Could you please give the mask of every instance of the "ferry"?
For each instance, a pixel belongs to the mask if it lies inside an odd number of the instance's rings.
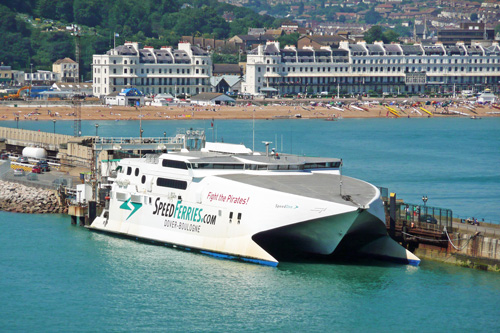
[[[256,152],[242,145],[217,142],[204,142],[203,147],[197,150],[184,149],[120,160],[112,179],[104,211],[90,224],[89,229],[224,258],[273,266],[277,266],[280,261],[318,260],[356,256],[368,256],[404,264],[419,265],[420,259],[391,239],[386,230],[384,209],[378,188],[366,182],[342,175],[340,159],[308,157],[270,151],[266,142],[266,152]]]

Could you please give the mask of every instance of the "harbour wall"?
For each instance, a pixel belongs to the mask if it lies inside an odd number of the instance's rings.
[[[16,183],[4,181],[0,180],[0,210],[9,212],[30,213],[67,213],[67,208],[61,201],[56,191],[51,189],[37,188]]]
[[[479,235],[464,233],[451,233],[450,237],[457,248],[453,247],[450,242],[446,248],[428,244],[421,244],[414,252],[421,260],[431,260],[466,267],[490,271],[500,272],[500,239]]]

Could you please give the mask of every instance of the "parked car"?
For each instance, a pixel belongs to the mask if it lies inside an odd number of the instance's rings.
[[[8,157],[11,156],[7,153],[3,153],[0,155],[0,159],[2,160],[6,160],[10,158]]]
[[[40,168],[43,172],[47,172],[51,170],[50,169],[48,162],[44,160],[40,161],[39,160],[36,164],[36,166],[40,167]]]
[[[34,166],[32,169],[32,173],[41,174],[42,172],[41,168],[37,166]]]
[[[433,224],[437,224],[437,220],[431,215],[421,215],[419,219],[420,222],[424,222]]]
[[[29,162],[27,157],[19,157],[16,161],[16,162],[21,163],[27,163]]]
[[[23,169],[15,169],[14,172],[14,176],[18,177],[26,175],[25,174],[25,173]]]

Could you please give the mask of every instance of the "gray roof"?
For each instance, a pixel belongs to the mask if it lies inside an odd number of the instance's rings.
[[[427,55],[444,55],[444,50],[442,46],[438,45],[424,45],[423,47],[426,54]]]
[[[137,55],[137,53],[132,45],[119,45],[121,46],[117,46],[114,50],[120,55]],[[112,51],[107,51],[108,56],[111,52]]]
[[[214,64],[213,67],[213,74],[224,73],[234,73],[238,74],[241,73],[241,69],[239,65],[237,64]]]
[[[422,55],[423,53],[423,51],[421,47],[417,45],[401,45],[402,50],[404,55]]]
[[[465,52],[464,48],[456,45],[444,45],[447,55],[464,55],[465,53]]]
[[[197,95],[191,97],[191,101],[211,101],[220,97],[223,97],[225,101],[226,100],[230,100],[234,101],[234,99],[233,99],[228,96],[221,93],[204,92]]]
[[[340,176],[330,174],[304,173],[299,175],[267,175],[257,176],[254,174],[237,174],[218,176],[222,178],[254,186],[271,190],[328,201],[347,205],[357,207],[356,203],[365,206],[375,197],[376,189],[371,185],[363,181],[345,176],[342,176],[342,189],[343,195],[349,195],[353,201],[347,201],[340,196]]]
[[[160,63],[167,63],[169,64],[173,62],[173,60],[170,54],[167,50],[156,50],[154,51],[157,58],[157,62]]]
[[[382,55],[384,54],[384,50],[383,49],[380,45],[376,44],[367,44],[366,47],[368,50],[370,55]]]
[[[143,63],[153,63],[155,62],[155,58],[153,54],[154,50],[152,49],[141,49],[140,51],[139,49],[140,57],[140,62]]]
[[[486,55],[499,55],[500,53],[500,49],[498,45],[493,45],[489,47],[484,47],[484,48]]]
[[[392,55],[400,55],[402,54],[402,50],[400,49],[399,45],[391,44],[386,44],[388,45],[384,45],[384,47],[386,51],[387,54]]]
[[[349,44],[349,48],[350,48],[352,54],[355,55],[367,55],[367,53],[365,49],[362,45],[358,44]]]
[[[265,46],[264,54],[267,55],[272,55],[279,54],[279,50],[278,49],[275,45],[276,44],[270,44]]]

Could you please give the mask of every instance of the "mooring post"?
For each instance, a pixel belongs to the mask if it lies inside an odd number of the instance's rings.
[[[394,193],[390,193],[389,213],[390,219],[390,235],[393,239],[395,236],[395,229],[396,209],[396,194]]]

